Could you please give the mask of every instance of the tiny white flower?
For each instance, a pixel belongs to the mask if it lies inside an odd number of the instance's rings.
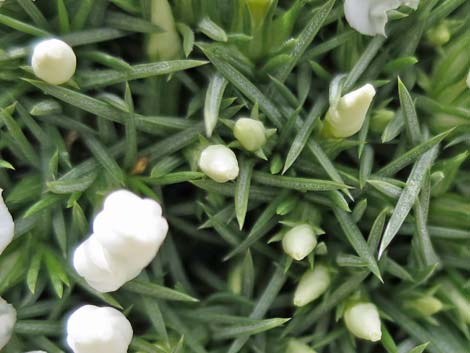
[[[385,26],[388,20],[387,13],[388,11],[396,9],[401,6],[406,6],[416,10],[419,4],[419,0],[345,0],[344,7],[345,16],[350,26],[362,34],[373,36],[377,34],[385,36]]]
[[[361,128],[366,117],[367,112],[376,93],[375,88],[370,84],[366,84],[358,89],[347,94],[341,97],[336,107],[331,107],[326,114],[324,124],[324,134],[327,136],[331,136],[337,138],[343,138],[351,136],[358,132]]]
[[[11,242],[14,236],[14,222],[12,217],[3,199],[2,194],[3,190],[0,188],[0,256],[2,253]]]
[[[303,342],[297,339],[290,339],[287,346],[286,353],[315,353],[317,352],[310,347],[310,346]]]
[[[325,266],[320,264],[316,264],[313,270],[308,270],[301,278],[299,282],[295,291],[294,296],[293,302],[295,306],[301,307],[306,305],[312,302],[321,296],[328,288],[330,286],[331,280],[330,274],[328,268]]]
[[[16,310],[11,304],[7,303],[4,299],[0,297],[0,351],[5,347],[11,338],[16,321]]]
[[[223,145],[210,145],[203,150],[199,159],[199,167],[204,173],[216,182],[223,183],[236,179],[239,173],[239,168],[237,159],[235,153],[227,147]]]
[[[66,43],[58,39],[49,39],[38,43],[34,48],[31,61],[32,68],[35,75],[46,82],[55,85],[63,84],[71,79],[75,72],[76,66],[76,57],[72,48]]]
[[[128,348],[133,336],[133,331],[130,323],[124,315],[116,309],[109,307],[99,307],[91,305],[85,305],[73,312],[69,318],[67,324],[67,342],[74,353],[127,353]]]
[[[282,240],[282,245],[284,252],[290,256],[295,260],[299,261],[303,259],[311,253],[314,249],[317,243],[317,240],[314,232],[311,226],[307,224],[301,224],[290,229],[284,236]]]
[[[126,190],[119,190],[108,195],[104,202],[103,210],[96,215],[93,224],[93,234],[81,244],[74,252],[73,263],[77,273],[84,277],[90,286],[101,292],[108,292],[116,290],[128,281],[134,278],[154,259],[168,232],[168,223],[162,216],[162,209],[156,201],[149,199],[144,199]]]
[[[381,327],[381,323],[377,307],[371,303],[356,303],[347,308],[344,314],[344,320],[347,328],[352,334],[359,338],[375,342],[380,340],[382,336]]]
[[[266,141],[266,130],[262,122],[254,119],[248,118],[241,118],[236,121],[233,131],[234,136],[247,151],[254,152],[258,150],[265,145]]]

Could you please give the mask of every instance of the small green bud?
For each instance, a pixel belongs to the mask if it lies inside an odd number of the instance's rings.
[[[245,0],[245,2],[249,10],[251,17],[253,26],[256,28],[258,27],[263,23],[272,2],[272,0]]]
[[[414,310],[421,315],[425,317],[431,316],[443,309],[443,303],[438,299],[432,296],[424,296],[419,298],[411,300],[406,301],[404,304],[405,307]]]
[[[447,25],[444,23],[442,23],[437,26],[430,29],[427,33],[427,38],[432,45],[437,46],[441,46],[445,44],[450,40],[451,36],[450,32]]]
[[[370,84],[366,84],[360,88],[341,97],[336,107],[331,107],[326,114],[323,129],[323,135],[328,137],[343,138],[351,136],[357,133],[361,128],[366,117],[367,112],[376,93],[375,88]]]
[[[245,149],[251,152],[255,152],[262,148],[265,144],[267,139],[266,136],[266,130],[262,122],[254,119],[246,118],[241,118],[236,121],[233,131],[235,137]]]
[[[370,123],[370,127],[371,131],[375,133],[381,135],[384,130],[390,121],[394,118],[395,114],[395,112],[391,110],[385,109],[379,109],[372,115]]]
[[[316,353],[316,351],[314,350],[309,346],[305,343],[299,340],[295,339],[290,339],[287,346],[286,353]]]
[[[153,60],[169,60],[174,59],[179,56],[181,49],[181,41],[178,33],[177,32],[171,7],[167,0],[151,0],[151,22],[161,28],[165,32],[150,34],[147,45],[147,55]]]
[[[240,294],[242,292],[243,274],[243,270],[241,262],[231,269],[228,275],[228,286],[232,293],[236,294]]]
[[[311,253],[314,249],[317,243],[317,240],[314,232],[311,226],[307,224],[301,224],[290,229],[284,236],[282,240],[282,245],[284,252],[290,256],[295,260],[299,261],[303,259]]]
[[[275,154],[271,160],[270,167],[270,173],[274,175],[280,173],[283,167],[283,161],[281,156],[279,155],[281,154]]]
[[[328,268],[325,266],[320,264],[316,264],[313,270],[308,270],[301,278],[299,282],[295,291],[294,296],[293,302],[295,306],[300,307],[304,306],[312,302],[321,296],[328,288],[331,282],[330,274]]]
[[[345,325],[352,334],[359,338],[375,342],[380,340],[382,336],[381,327],[381,323],[377,307],[371,303],[362,303],[364,302],[351,305],[345,310],[344,317]]]

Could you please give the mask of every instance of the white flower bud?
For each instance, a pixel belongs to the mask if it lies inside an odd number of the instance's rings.
[[[316,237],[311,226],[307,224],[303,224],[294,227],[287,232],[284,236],[282,240],[282,245],[284,252],[290,256],[295,260],[299,261],[303,259],[311,253],[314,249],[317,243]]]
[[[290,339],[287,346],[286,353],[317,353],[312,348],[305,343],[299,340],[295,339]]]
[[[127,353],[128,347],[132,339],[133,331],[130,323],[124,315],[116,309],[109,307],[99,307],[91,305],[85,305],[76,310],[69,318],[67,324],[67,342],[74,353]]]
[[[0,351],[6,346],[10,339],[16,322],[16,310],[12,305],[7,303],[4,299],[0,297]]]
[[[375,88],[370,84],[366,84],[360,88],[341,97],[336,107],[331,107],[326,114],[324,128],[324,135],[331,136],[337,138],[342,138],[352,136],[360,130],[365,119],[367,112],[376,93]]]
[[[234,136],[247,151],[254,152],[258,150],[265,145],[266,141],[266,130],[262,122],[254,119],[248,118],[241,118],[236,121],[233,131]]]
[[[216,182],[223,183],[233,180],[239,175],[239,169],[238,162],[235,153],[230,149],[223,145],[212,145],[205,148],[202,152],[199,159],[199,167],[204,173]]]
[[[165,238],[168,230],[168,225],[166,219],[162,217],[162,209],[156,201],[149,199],[143,199],[127,190],[119,190],[108,195],[104,202],[103,210],[97,214],[93,223],[94,233],[75,250],[73,261],[76,271],[83,276],[90,286],[101,292],[107,292],[116,290],[128,281],[134,278],[153,260]]]
[[[57,39],[49,39],[38,43],[35,47],[33,51],[31,62],[34,74],[39,78],[50,84],[57,85],[62,84],[70,80],[75,73],[76,65],[76,57],[72,48],[66,43]]]
[[[406,301],[403,305],[407,308],[413,309],[421,315],[426,317],[431,316],[442,310],[443,306],[442,302],[438,299],[432,296],[424,296],[419,298],[411,300]]]
[[[387,14],[388,11],[396,9],[401,6],[406,6],[416,10],[419,4],[419,0],[345,0],[344,7],[345,16],[350,26],[362,34],[373,36],[379,34],[386,36],[385,31],[385,26],[388,21]]]
[[[375,342],[380,340],[382,336],[381,327],[381,323],[377,307],[371,303],[356,303],[356,304],[349,306],[344,313],[344,320],[347,328],[352,334],[359,338]]]
[[[326,266],[320,264],[316,264],[313,270],[308,270],[301,278],[299,282],[295,291],[294,296],[293,302],[295,306],[301,307],[306,305],[312,302],[318,298],[327,290],[330,285],[331,281],[329,270]]]
[[[10,243],[14,236],[14,224],[13,219],[3,199],[2,194],[3,190],[0,188],[0,256],[2,253]]]

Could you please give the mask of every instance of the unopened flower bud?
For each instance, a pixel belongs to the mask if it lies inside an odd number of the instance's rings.
[[[171,7],[168,0],[151,0],[151,22],[156,25],[162,28],[163,32],[159,33],[152,33],[149,37],[147,45],[147,52],[151,60],[169,60],[177,58],[181,50],[181,41],[179,35],[176,30],[174,19]]]
[[[14,224],[13,219],[3,199],[2,194],[3,190],[0,188],[0,255],[11,242],[14,236]]]
[[[312,302],[321,296],[328,288],[331,282],[330,272],[326,266],[320,264],[316,264],[313,270],[308,270],[301,278],[299,282],[295,291],[294,296],[293,302],[295,306],[301,307],[306,305]]]
[[[309,346],[305,343],[297,339],[290,339],[287,346],[286,353],[316,353],[316,351],[314,350]]]
[[[421,315],[426,317],[431,316],[443,309],[443,303],[438,299],[432,296],[424,296],[416,299],[409,300],[404,303],[405,307],[414,310]]]
[[[382,336],[381,327],[381,323],[377,307],[371,303],[356,303],[347,308],[344,314],[344,320],[347,328],[352,334],[359,338],[375,342],[380,340]]]
[[[343,138],[351,136],[358,132],[361,128],[366,117],[367,112],[376,93],[375,88],[370,84],[366,84],[360,88],[341,97],[336,107],[331,107],[326,114],[323,130],[324,135],[339,138]]]
[[[57,39],[49,39],[41,42],[36,45],[33,51],[31,62],[34,74],[39,78],[50,84],[57,85],[65,83],[71,79],[75,72],[76,66],[76,57],[72,48],[66,43]]]
[[[11,304],[7,303],[4,299],[0,297],[0,351],[5,347],[11,338],[16,321],[16,310]]]
[[[451,36],[448,26],[444,23],[442,23],[437,26],[433,28],[430,29],[427,33],[427,38],[431,44],[432,43],[435,46],[441,46],[445,44],[450,40]]]
[[[311,226],[307,224],[301,224],[290,229],[284,236],[282,240],[282,245],[284,252],[290,256],[295,260],[299,261],[303,259],[311,253],[314,249],[317,243],[317,240],[314,232]]]
[[[375,133],[378,134],[382,134],[384,130],[390,121],[394,118],[395,114],[395,112],[391,110],[385,109],[381,109],[376,111],[375,111],[371,118],[370,123],[370,130]]]
[[[268,11],[270,6],[272,2],[272,0],[245,0],[251,16],[253,26],[256,27],[260,26],[263,23]]]
[[[205,148],[202,152],[199,159],[199,167],[204,173],[216,182],[223,183],[233,180],[238,177],[239,171],[238,161],[235,154],[231,149],[223,145],[212,145]]]
[[[74,353],[102,353],[106,352],[121,353],[127,353],[128,347],[132,339],[133,331],[130,323],[124,315],[116,309],[109,307],[99,307],[91,305],[85,305],[73,312],[67,323],[67,342]]]
[[[264,146],[266,142],[266,130],[262,122],[254,119],[248,118],[241,118],[236,121],[233,131],[233,134],[240,143],[242,147],[251,152],[255,152]]]
[[[344,11],[346,19],[350,26],[362,34],[372,36],[379,34],[385,36],[385,26],[388,21],[387,12],[391,10],[394,10],[401,6],[406,6],[416,10],[420,0],[345,0],[344,7]]]

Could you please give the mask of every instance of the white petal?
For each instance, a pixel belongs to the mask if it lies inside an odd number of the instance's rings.
[[[287,254],[297,261],[299,261],[303,259],[311,253],[317,244],[317,240],[311,226],[306,224],[302,224],[292,228],[285,234],[282,241],[282,245],[285,252]]]
[[[249,151],[254,152],[258,150],[265,145],[266,141],[266,130],[262,122],[254,119],[248,118],[241,118],[236,121],[233,131],[235,137],[245,149]]]
[[[13,219],[3,199],[2,194],[3,190],[0,189],[0,255],[11,242],[14,236],[14,224]]]
[[[133,336],[133,331],[131,325],[127,319],[122,313],[111,307],[99,307],[91,305],[85,305],[73,312],[67,323],[67,343],[72,349],[74,353],[126,353]]]
[[[319,297],[327,290],[329,286],[331,281],[329,272],[327,267],[323,265],[315,265],[314,270],[309,270],[302,276],[296,289],[294,295],[294,305],[299,307],[304,306],[310,303],[315,300]]]
[[[16,322],[16,310],[11,304],[7,303],[4,299],[0,297],[0,351],[6,346],[10,339]]]

